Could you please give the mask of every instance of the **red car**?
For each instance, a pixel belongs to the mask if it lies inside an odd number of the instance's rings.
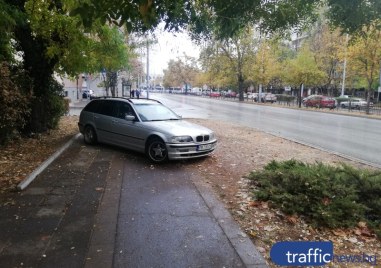
[[[229,98],[235,98],[237,95],[237,93],[233,91],[229,92],[227,92],[224,96],[224,97]]]
[[[220,97],[221,96],[220,92],[210,92],[210,95],[208,96],[213,97]]]
[[[319,95],[312,95],[304,99],[303,100],[303,105],[306,107],[327,108],[333,109],[336,108],[336,100],[333,98],[327,96]]]

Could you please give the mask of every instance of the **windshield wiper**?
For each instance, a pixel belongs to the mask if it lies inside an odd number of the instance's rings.
[[[162,119],[155,119],[147,120],[148,121],[152,121],[150,122],[157,121],[168,121],[177,120],[181,120],[178,118],[164,118]]]

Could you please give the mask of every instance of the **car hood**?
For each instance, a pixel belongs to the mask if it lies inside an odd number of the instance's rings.
[[[200,135],[209,134],[213,131],[205,127],[195,124],[182,120],[168,120],[166,121],[152,121],[144,122],[144,124],[148,127],[155,129],[158,131],[165,133],[170,136],[182,136],[186,135],[195,136]]]

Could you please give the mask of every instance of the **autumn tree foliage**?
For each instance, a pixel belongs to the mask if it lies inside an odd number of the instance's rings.
[[[354,37],[348,48],[347,54],[348,60],[348,64],[351,76],[357,76],[363,78],[365,87],[367,92],[367,103],[366,112],[369,113],[369,104],[380,75],[381,53],[381,31],[375,23],[363,30],[363,35]]]
[[[196,61],[193,57],[184,56],[183,59],[178,58],[177,60],[170,60],[168,64],[168,68],[164,70],[164,74],[163,81],[165,87],[178,87],[183,85],[188,84],[194,85],[196,77],[199,71],[197,67]]]
[[[328,91],[329,95],[332,95],[334,91],[338,89],[342,82],[342,78],[339,74],[343,72],[343,63],[341,57],[342,52],[345,50],[346,42],[345,35],[341,34],[339,29],[330,29],[328,24],[322,20],[316,27],[312,34],[309,44],[310,49],[314,56],[318,69],[324,73],[324,78],[322,82],[321,87],[325,88]]]
[[[128,65],[129,56],[123,35],[117,28],[101,23],[97,20],[93,21],[93,28],[85,29],[79,25],[79,18],[67,16],[73,3],[69,0],[50,1],[32,0],[0,0],[0,59],[21,70],[30,78],[28,86],[33,97],[28,103],[30,112],[25,117],[23,127],[19,130],[26,134],[42,132],[55,127],[64,112],[63,86],[56,81],[54,74],[56,73],[68,75],[74,78],[79,74],[85,72],[98,72],[103,69],[115,73]]]

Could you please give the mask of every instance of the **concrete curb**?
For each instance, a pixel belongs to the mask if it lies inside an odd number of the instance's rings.
[[[74,142],[74,140],[78,138],[81,134],[79,133],[73,137],[65,144],[58,150],[46,160],[37,168],[26,178],[18,184],[17,189],[21,191],[25,189],[39,174],[43,171],[56,159]]]
[[[191,179],[219,225],[227,237],[239,256],[246,267],[251,268],[267,268],[269,267],[266,262],[261,253],[257,250],[255,246],[247,235],[242,231],[229,212],[224,206],[222,202],[217,199],[212,193],[211,195],[212,190],[207,186],[203,184],[196,179]]]

